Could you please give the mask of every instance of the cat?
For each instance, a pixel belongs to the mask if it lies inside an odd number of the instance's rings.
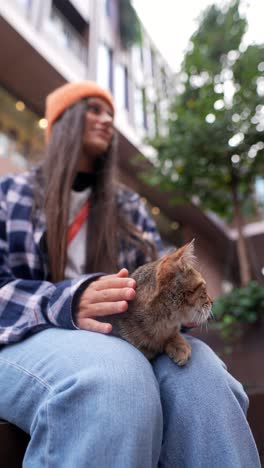
[[[211,313],[212,301],[207,293],[205,281],[201,275],[194,267],[195,260],[194,253],[194,242],[192,241],[175,251],[153,262],[148,263],[135,270],[131,277],[136,280],[136,296],[134,300],[129,302],[128,311],[107,318],[113,326],[113,334],[124,339],[143,352],[147,359],[151,360],[159,354],[165,352],[176,363],[180,366],[184,366],[191,356],[191,346],[180,332],[181,326],[190,322],[195,322],[199,324],[207,320]]]

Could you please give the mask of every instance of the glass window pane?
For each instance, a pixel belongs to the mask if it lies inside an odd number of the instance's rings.
[[[128,109],[128,77],[127,68],[121,64],[117,64],[115,68],[114,85],[114,92],[115,102],[118,108],[124,109]]]
[[[146,101],[145,90],[143,89],[137,88],[135,92],[135,122],[136,126],[143,129],[147,129],[148,127],[147,122]]]
[[[25,103],[17,99],[0,87],[0,158],[8,159],[18,167],[23,169],[33,162],[38,160],[42,152],[44,140],[43,135],[43,128],[41,128],[39,116],[35,114],[27,107]]]
[[[46,22],[45,26],[45,30],[50,34],[52,41],[58,46],[67,49],[79,59],[86,64],[87,58],[87,52],[88,44],[85,43],[84,38],[69,22],[56,7],[53,6],[51,12],[50,16]]]
[[[112,51],[105,45],[104,44],[100,44],[98,50],[98,54],[97,77],[97,82],[104,88],[108,89],[112,92],[113,84],[113,80],[112,75],[113,77],[112,62]]]

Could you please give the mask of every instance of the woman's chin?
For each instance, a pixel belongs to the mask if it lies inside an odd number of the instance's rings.
[[[104,140],[98,139],[97,140],[92,142],[86,143],[84,143],[84,149],[87,154],[91,156],[99,156],[104,153],[106,152],[109,147],[109,143]]]

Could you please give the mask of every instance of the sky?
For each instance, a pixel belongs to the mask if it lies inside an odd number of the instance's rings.
[[[156,45],[166,59],[173,71],[178,71],[189,39],[197,27],[197,18],[202,11],[208,6],[213,3],[223,5],[226,0],[133,0],[134,6],[139,16]],[[264,29],[263,25],[264,9],[264,0],[243,0],[242,9],[246,14],[249,26],[248,31],[245,37],[245,42],[250,43],[255,42],[260,43],[264,43]]]

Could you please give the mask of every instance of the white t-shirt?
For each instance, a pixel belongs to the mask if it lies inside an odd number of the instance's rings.
[[[71,279],[83,274],[84,274],[85,270],[86,250],[87,231],[88,225],[86,220],[82,225],[78,232],[68,246],[67,251],[67,261],[65,271],[65,279]],[[79,192],[71,190],[71,195],[69,213],[69,226],[73,221],[77,214],[89,198],[91,194],[91,188],[89,187],[84,190]]]

